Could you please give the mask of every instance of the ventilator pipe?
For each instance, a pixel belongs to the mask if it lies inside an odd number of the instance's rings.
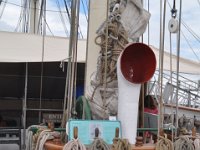
[[[138,108],[139,98],[141,83],[144,83],[151,79],[155,71],[156,67],[156,58],[154,53],[150,47],[144,44],[140,43],[132,43],[128,45],[127,45],[123,52],[121,54],[118,59],[117,66],[118,86],[119,90],[118,109],[118,118],[121,122],[122,130],[122,138],[127,138],[130,142],[131,144],[135,144],[135,141],[137,128]]]

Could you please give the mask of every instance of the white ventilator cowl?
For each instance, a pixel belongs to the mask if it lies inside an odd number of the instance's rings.
[[[135,144],[135,141],[137,129],[138,109],[139,98],[141,83],[147,82],[153,75],[155,71],[156,67],[156,60],[155,55],[151,49],[151,48],[144,44],[140,43],[132,43],[127,46],[121,54],[118,59],[117,66],[118,88],[119,90],[118,109],[118,120],[121,121],[122,133],[122,138],[124,138],[128,139],[131,144]]]

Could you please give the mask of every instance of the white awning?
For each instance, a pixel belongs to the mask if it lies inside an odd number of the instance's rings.
[[[200,75],[200,63],[183,58],[180,58],[179,61],[179,72],[184,73]],[[163,61],[164,65],[163,68],[165,71],[169,71],[170,69],[170,53],[166,52],[164,52],[164,63]],[[177,61],[177,57],[174,55],[172,55],[172,71],[176,72]],[[157,64],[157,69],[159,69],[159,49],[156,48],[152,46],[151,47],[153,50],[156,56]]]
[[[0,32],[0,42],[1,40],[0,49],[0,62],[40,62],[42,61],[43,41],[43,37],[38,35],[30,34],[19,33],[5,32]],[[68,38],[48,36],[44,36],[44,62],[49,62],[60,61],[64,59],[68,58],[69,43],[69,39]],[[189,60],[188,59],[180,58],[180,72],[185,73],[197,74],[200,75],[200,63]],[[77,57],[77,61],[85,63],[86,61],[86,40],[78,40]],[[170,70],[170,55],[167,51],[164,54],[164,70]],[[157,62],[157,70],[159,66],[159,51],[156,47],[151,46],[156,56]],[[172,54],[172,71],[176,71],[176,56]]]
[[[44,51],[44,62],[47,62],[60,61],[64,59],[68,58],[69,42],[69,38],[46,36],[44,38],[44,50],[43,48],[43,37],[39,35],[30,34],[18,33],[4,32],[0,32],[0,62],[41,62],[42,60],[42,52]],[[78,41],[77,56],[77,61],[80,62],[85,62],[86,58],[86,40],[80,40]]]

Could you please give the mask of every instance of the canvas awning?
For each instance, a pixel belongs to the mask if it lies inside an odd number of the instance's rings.
[[[0,49],[0,62],[40,62],[42,61],[43,41],[43,37],[39,35],[19,33],[5,32],[0,31],[0,42],[1,40]],[[60,37],[46,36],[45,35],[44,42],[44,62],[51,62],[60,61],[64,59],[68,58],[69,42],[69,38]],[[188,59],[182,58],[180,58],[180,72],[185,73],[197,74],[200,75],[200,63],[192,61]],[[77,61],[80,62],[85,63],[86,61],[86,40],[78,40],[78,48]],[[167,51],[164,54],[164,70],[170,70],[170,55]],[[159,67],[159,50],[153,46],[151,46],[156,56],[157,62],[157,70]],[[172,54],[172,71],[176,71],[176,56]]]
[[[184,73],[200,75],[200,63],[187,59],[183,58],[180,58],[179,61],[179,71],[180,73]],[[163,69],[166,71],[170,71],[170,53],[169,53],[165,51],[164,54],[164,60],[163,65],[164,63]],[[159,69],[159,49],[158,49],[153,46],[151,46],[151,47],[154,52],[156,56],[157,64],[157,69]],[[176,72],[177,61],[177,57],[174,55],[172,55],[172,71]]]
[[[0,62],[41,62],[42,60],[42,52],[44,51],[44,62],[47,62],[60,61],[64,59],[68,58],[69,44],[69,38],[60,37],[46,36],[44,38],[44,50],[43,48],[43,37],[39,35],[29,34],[20,33],[6,32],[0,32],[0,42],[1,40],[0,49]],[[78,43],[77,61],[80,62],[85,62],[86,56],[86,40],[79,40]]]

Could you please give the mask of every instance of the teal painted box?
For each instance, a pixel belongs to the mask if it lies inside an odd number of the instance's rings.
[[[112,144],[113,142],[114,137],[115,139],[115,134],[116,128],[119,128],[119,137],[121,137],[121,125],[119,121],[100,120],[69,120],[69,121],[66,128],[68,128],[68,139],[71,140],[73,139],[73,131],[74,127],[78,127],[78,139],[84,144],[88,145],[92,143],[94,139],[95,135],[95,129],[98,128],[99,130],[99,137],[103,139],[107,144]]]

